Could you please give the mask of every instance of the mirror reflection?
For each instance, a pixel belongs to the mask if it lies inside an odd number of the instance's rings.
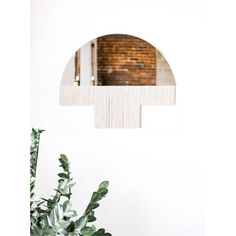
[[[74,72],[74,86],[149,86],[174,84],[174,78],[170,68],[164,57],[162,55],[157,49],[147,42],[139,38],[130,35],[118,34],[112,34],[99,37],[96,39],[89,42],[80,48],[75,54],[73,58]]]

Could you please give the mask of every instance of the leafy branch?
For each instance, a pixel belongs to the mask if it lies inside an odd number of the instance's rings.
[[[40,136],[43,131],[45,130],[37,129],[32,128],[31,136],[31,140],[30,155],[31,156],[30,161],[30,172],[31,176],[35,178],[36,176],[37,163],[38,159],[39,148]]]
[[[94,210],[99,207],[99,201],[107,195],[108,191],[109,181],[103,181],[92,195],[89,203],[82,216],[74,220],[74,217],[78,216],[76,211],[72,209],[71,197],[72,193],[71,189],[75,184],[71,176],[69,159],[63,154],[60,155],[59,160],[60,166],[62,170],[58,175],[58,185],[52,198],[46,199],[45,198],[37,199],[34,192],[36,172],[39,149],[40,135],[43,131],[39,129],[32,129],[32,142],[30,150],[31,157],[30,162],[30,172],[31,176],[30,189],[30,211],[31,225],[30,230],[31,236],[54,236],[58,235],[63,236],[111,236],[111,234],[106,232],[104,228],[98,229],[89,223],[96,221],[95,213]]]

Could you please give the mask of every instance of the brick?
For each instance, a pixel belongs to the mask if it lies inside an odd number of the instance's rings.
[[[98,52],[97,50],[98,62],[98,83],[105,85],[155,85],[156,77],[156,57],[157,53],[155,48],[147,42],[135,37],[127,35],[122,35],[119,34],[115,35],[108,35],[97,38],[97,44]]]

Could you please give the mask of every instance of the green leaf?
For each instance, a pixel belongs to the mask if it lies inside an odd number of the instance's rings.
[[[69,177],[69,175],[65,173],[60,173],[57,175],[61,178],[68,179]]]
[[[66,212],[65,211],[64,216],[69,218],[77,216],[77,214],[75,210],[70,210]]]
[[[85,213],[86,211],[86,214],[95,209],[98,207],[99,207],[99,203],[90,203],[86,209]]]
[[[63,212],[66,212],[70,210],[72,206],[72,204],[70,200],[66,200],[63,204]]]
[[[75,185],[75,183],[68,179],[63,179],[63,181],[60,181],[58,187],[57,192],[58,190],[61,194],[66,195],[68,194],[70,189]]]
[[[30,183],[30,191],[31,193],[34,188],[35,186],[35,181],[34,181]]]
[[[94,232],[95,233],[91,236],[113,236],[109,233],[107,233],[106,234],[105,229],[99,229],[98,231]]]
[[[68,162],[68,159],[66,155],[64,154],[60,154],[60,157],[61,161],[66,162]]]
[[[93,234],[92,236],[113,236],[109,233],[107,233],[104,231],[106,230],[102,228],[100,229]]]
[[[102,198],[98,192],[93,192],[91,199],[91,202],[96,202],[102,199]]]
[[[88,222],[92,222],[96,221],[96,217],[94,216],[88,216]]]
[[[87,215],[88,218],[88,222],[92,222],[96,221],[96,217],[94,215],[94,211],[90,211]]]
[[[73,233],[75,231],[75,223],[72,221],[71,221],[66,229],[67,232],[69,232]],[[68,234],[68,236],[71,235],[71,234]],[[72,234],[72,236],[73,235],[75,234]]]
[[[88,220],[87,216],[83,216],[81,217],[77,220],[74,222],[76,230],[76,232],[81,233],[81,229],[85,227],[88,221]]]
[[[59,162],[61,163],[61,166],[65,172],[68,172],[69,170],[69,162],[67,156],[63,154],[60,154]]]
[[[99,188],[98,193],[100,194],[101,198],[105,196],[108,192],[108,189],[104,188]]]
[[[105,229],[102,228],[100,229],[96,232],[96,235],[101,236],[105,234]]]
[[[101,184],[100,182],[99,189],[102,188],[108,188],[109,184],[109,181],[103,181]]]
[[[92,227],[87,226],[83,228],[82,227],[81,231],[80,231],[82,236],[89,236],[93,235],[93,234],[96,230],[96,228],[94,226]]]

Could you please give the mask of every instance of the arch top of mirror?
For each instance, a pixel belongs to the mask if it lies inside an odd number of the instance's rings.
[[[111,34],[109,35],[102,36],[90,41],[76,51],[74,55],[72,56],[65,69],[62,80],[62,85],[85,86],[142,86],[175,85],[175,80],[171,69],[168,63],[162,54],[162,53],[149,43],[142,39],[130,35],[122,34]]]

